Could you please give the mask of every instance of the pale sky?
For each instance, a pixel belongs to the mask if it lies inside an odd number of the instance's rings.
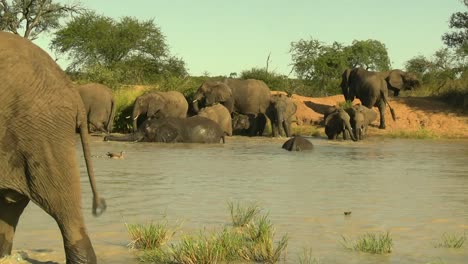
[[[197,77],[207,71],[211,76],[220,75],[228,75],[232,72],[240,73],[253,67],[264,67],[268,56],[271,52],[269,69],[282,74],[289,74],[291,66],[290,42],[313,38],[330,45],[335,41],[348,45],[354,40],[376,39],[386,45],[393,68],[403,68],[406,61],[417,55],[432,56],[436,50],[444,47],[440,36],[449,31],[448,21],[452,13],[467,10],[460,0],[231,0],[81,0],[82,5],[103,15],[118,19],[125,16],[131,16],[141,20],[153,19],[166,38],[171,54],[183,58],[190,74]],[[50,37],[44,36],[34,42],[50,52],[48,48]],[[62,59],[57,62],[65,69],[67,62]],[[64,4],[70,1],[61,0]]]

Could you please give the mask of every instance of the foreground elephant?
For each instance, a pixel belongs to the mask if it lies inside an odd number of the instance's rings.
[[[216,103],[221,103],[228,109],[230,113],[234,112],[250,116],[253,121],[256,118],[260,115],[265,115],[266,110],[270,103],[270,90],[266,84],[263,81],[251,79],[246,80],[238,79],[226,79],[222,81],[205,81],[198,89],[193,98],[193,108],[195,112],[198,112],[200,107],[200,102],[204,103],[207,107]],[[249,130],[251,136],[258,130],[256,122],[251,123]]]
[[[62,234],[67,263],[96,263],[96,256],[87,233],[81,209],[81,193],[79,169],[76,155],[75,130],[79,129],[84,156],[93,195],[93,214],[98,215],[105,210],[105,203],[97,192],[90,153],[87,126],[83,103],[76,89],[56,63],[42,50],[30,41],[10,33],[0,32],[0,195],[0,258],[11,253],[15,231],[21,214],[31,200],[56,220]]]
[[[341,88],[346,101],[353,101],[355,97],[359,98],[362,104],[370,109],[374,106],[378,107],[380,114],[380,129],[385,129],[386,126],[385,121],[385,109],[387,104],[389,106],[393,120],[396,120],[395,114],[393,108],[389,105],[387,100],[388,96],[388,90],[386,81],[377,73],[365,70],[361,68],[353,68],[355,69],[345,71],[342,76]]]
[[[113,128],[113,124],[115,113],[115,104],[113,95],[112,90],[108,87],[104,85],[96,83],[88,83],[90,84],[79,85],[78,90],[83,101],[84,106],[88,121],[88,126],[89,132],[98,132],[111,133]]]
[[[146,93],[140,96],[135,99],[133,111],[132,115],[133,125],[133,130],[136,131],[137,129],[137,120],[140,115],[146,115],[147,118],[176,117],[181,118],[186,118],[188,109],[188,104],[186,99],[182,93],[175,91],[169,91],[167,92],[152,92]]]
[[[205,117],[214,121],[219,125],[228,136],[232,136],[232,120],[231,115],[226,107],[220,104],[214,104],[216,105],[206,107],[202,109],[198,112],[198,116],[200,116]]]
[[[308,140],[301,136],[297,135],[298,136],[294,136],[286,141],[282,146],[282,148],[287,150],[290,151],[297,151],[312,150],[313,148],[313,144]]]
[[[105,141],[125,141],[177,143],[217,143],[224,142],[224,132],[217,123],[212,120],[205,117],[197,116],[185,118],[166,117],[168,118],[148,119],[142,123],[136,132],[122,136],[115,136],[109,135],[104,138]]]
[[[357,140],[362,140],[367,133],[368,126],[377,119],[377,113],[371,109],[368,108],[360,104],[357,104],[346,110],[350,117],[350,121],[353,131],[354,135]]]
[[[292,99],[285,95],[281,94],[275,94],[271,95],[270,104],[267,109],[266,114],[269,119],[271,123],[272,136],[275,137],[277,134],[281,136],[285,135],[290,138],[290,127],[298,107],[295,104]],[[284,135],[283,133],[284,129]]]
[[[358,140],[354,137],[350,121],[350,117],[348,113],[344,110],[338,107],[337,110],[326,117],[325,122],[325,132],[329,140],[330,139],[337,139],[338,135],[342,133],[343,135],[343,140],[346,140],[348,135],[350,136],[353,141]]]

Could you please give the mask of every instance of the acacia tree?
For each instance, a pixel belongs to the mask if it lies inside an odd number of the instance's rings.
[[[468,12],[467,11],[463,12],[457,12],[452,14],[449,22],[449,26],[451,29],[455,29],[455,31],[446,33],[442,36],[442,39],[447,46],[451,48],[458,48],[462,50],[466,54],[468,54]],[[466,7],[468,7],[468,0],[464,0],[463,2]]]
[[[155,25],[153,20],[140,21],[132,17],[124,17],[117,21],[111,18],[91,12],[86,12],[74,18],[62,28],[56,32],[55,36],[52,40],[50,47],[59,54],[67,54],[71,62],[67,71],[77,72],[98,71],[110,72],[110,78],[125,78],[118,81],[139,82],[144,82],[158,74],[169,73],[179,76],[187,75],[184,61],[169,54],[169,49],[166,43],[165,38],[160,29]]]
[[[53,3],[52,0],[14,0],[10,1],[4,0],[0,0],[0,30],[4,31],[8,31],[32,40],[37,39],[39,34],[56,29],[60,26],[59,20],[69,14],[79,13],[84,10],[79,3],[68,5],[57,3]]]

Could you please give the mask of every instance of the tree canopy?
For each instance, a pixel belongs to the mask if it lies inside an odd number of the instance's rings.
[[[164,36],[159,28],[155,25],[153,20],[140,21],[133,17],[124,17],[117,21],[111,18],[91,12],[87,12],[74,18],[65,26],[57,31],[51,42],[51,48],[60,54],[67,54],[71,63],[67,71],[84,72],[91,69],[111,70],[118,75],[125,73],[127,81],[140,82],[147,81],[157,75],[169,73],[179,76],[188,75],[183,60],[170,55]]]
[[[384,44],[376,40],[353,41],[352,45],[346,46],[337,42],[333,42],[330,46],[315,39],[305,40],[302,39],[296,42],[292,42],[290,50],[292,57],[293,70],[299,78],[314,86],[313,89],[322,91],[317,95],[333,94],[339,92],[339,84],[342,72],[347,68],[351,68],[360,66],[370,70],[381,71],[388,70],[390,66],[390,62],[386,48]]]
[[[10,1],[4,0],[0,0],[0,30],[4,31],[8,31],[28,39],[34,40],[43,32],[47,32],[56,29],[60,26],[60,19],[64,17],[68,14],[78,13],[84,10],[79,4],[67,5],[52,2],[52,0],[14,0]]]
[[[468,54],[468,11],[462,12],[457,12],[451,15],[449,23],[449,27],[452,29],[455,29],[455,31],[445,33],[442,37],[442,39],[447,46],[453,48],[458,48],[463,50],[465,54]],[[468,0],[464,0],[464,6],[468,7]]]

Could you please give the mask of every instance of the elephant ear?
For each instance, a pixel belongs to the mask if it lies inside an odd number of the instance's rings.
[[[212,92],[214,96],[215,101],[218,102],[224,102],[232,98],[232,93],[231,89],[225,84],[220,82],[213,87]]]
[[[403,87],[403,82],[402,73],[399,71],[394,70],[393,72],[392,70],[386,79],[387,83],[391,86],[388,88],[394,88],[391,90],[399,89],[397,90],[401,90]]]
[[[147,116],[150,117],[154,117],[160,110],[165,108],[165,104],[166,104],[162,97],[158,94],[157,94],[149,97],[146,102],[148,105],[148,109]]]

